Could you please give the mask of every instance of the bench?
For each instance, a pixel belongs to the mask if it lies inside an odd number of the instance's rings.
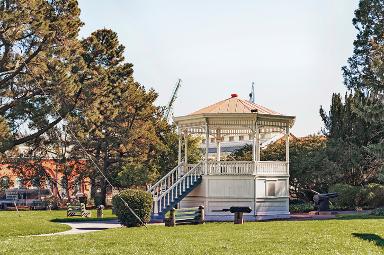
[[[79,205],[72,205],[69,203],[67,203],[67,217],[70,217],[79,216],[87,218],[91,216],[91,212],[87,210],[84,203],[82,203]]]
[[[190,208],[174,209],[173,207],[169,213],[169,217],[165,217],[165,226],[170,227],[172,227],[176,225],[191,224],[204,224],[205,220],[204,207],[200,206],[196,208]]]

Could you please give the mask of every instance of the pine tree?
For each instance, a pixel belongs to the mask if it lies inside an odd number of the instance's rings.
[[[0,152],[5,152],[20,144],[36,139],[61,122],[63,118],[74,109],[81,94],[82,86],[86,80],[86,74],[80,52],[81,46],[77,38],[79,30],[82,24],[79,18],[80,11],[76,0],[47,1],[43,0],[0,0]],[[60,117],[54,112],[59,111]]]
[[[95,196],[96,186],[101,192],[101,199],[100,203],[105,204],[106,195],[108,186],[103,176],[104,174],[116,187],[121,185],[121,171],[129,169],[133,172],[139,169],[146,176],[151,176],[151,172],[156,171],[152,163],[161,142],[156,134],[155,122],[157,122],[159,109],[153,104],[158,95],[152,90],[147,90],[133,79],[133,73],[132,64],[124,62],[124,47],[120,44],[116,33],[107,29],[101,29],[93,33],[81,42],[84,50],[83,58],[92,77],[85,92],[86,96],[80,100],[79,111],[69,117],[69,127],[76,132],[76,137],[80,138],[82,144],[98,165],[99,169],[90,164],[91,171],[90,175],[93,188],[93,196]],[[75,147],[74,151],[80,149]],[[126,176],[130,176],[131,172]]]
[[[375,134],[379,139],[378,143],[373,143],[368,146],[372,153],[373,153],[384,162],[384,84],[383,80],[384,76],[384,0],[360,0],[359,7],[355,12],[355,17],[352,22],[358,32],[354,45],[354,51],[352,56],[348,60],[348,66],[343,67],[343,72],[346,86],[350,89],[361,92],[367,100],[363,100],[357,104],[354,110],[362,117],[366,119],[368,123],[375,125],[381,125],[382,128]]]

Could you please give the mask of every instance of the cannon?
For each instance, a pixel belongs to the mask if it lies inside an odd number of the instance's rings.
[[[338,197],[338,193],[326,193],[324,194],[318,194],[314,195],[313,200],[318,211],[329,211],[329,200],[330,198],[334,198]]]
[[[217,210],[215,211],[222,212],[227,212],[234,213],[234,224],[243,224],[244,222],[243,214],[252,212],[252,209],[249,207],[231,207],[228,209]]]

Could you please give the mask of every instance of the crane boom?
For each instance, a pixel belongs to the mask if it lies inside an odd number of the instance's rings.
[[[174,87],[173,92],[170,99],[168,104],[166,108],[165,115],[165,117],[168,121],[171,114],[175,100],[176,100],[178,91],[181,86],[181,84],[182,80],[179,78],[175,86]]]

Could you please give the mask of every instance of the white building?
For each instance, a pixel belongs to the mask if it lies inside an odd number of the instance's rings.
[[[236,94],[232,94],[230,98],[204,108],[189,115],[174,118],[180,135],[179,146],[179,165],[170,172],[149,189],[154,198],[153,217],[163,218],[167,211],[179,204],[182,207],[194,207],[204,204],[207,221],[233,220],[233,215],[219,210],[236,206],[249,206],[254,210],[246,216],[250,220],[277,218],[289,217],[289,130],[293,125],[295,117],[282,115],[265,107],[240,99]],[[237,136],[240,143],[247,137],[252,137],[253,157],[252,161],[222,161],[222,144],[226,142],[234,143]],[[269,140],[278,133],[284,133],[286,143],[286,160],[281,162],[269,161],[260,161],[260,149],[263,140]],[[187,139],[184,138],[189,134],[205,136],[205,159],[194,165],[188,163]],[[209,153],[211,141],[216,144],[216,159],[212,160]],[[181,155],[183,143],[185,147],[185,155]],[[228,141],[224,141],[223,137],[228,137]]]

